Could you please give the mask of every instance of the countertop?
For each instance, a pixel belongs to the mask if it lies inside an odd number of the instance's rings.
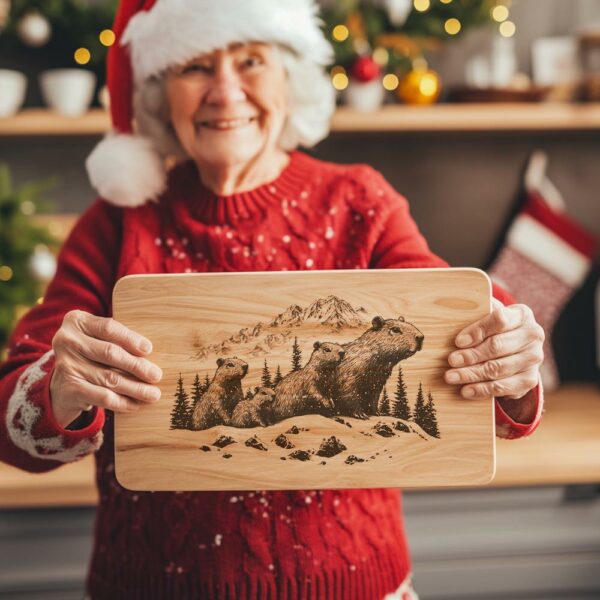
[[[497,439],[497,466],[496,477],[487,487],[555,485],[594,483],[600,482],[600,388],[590,383],[572,383],[563,385],[559,390],[546,394],[545,411],[541,424],[532,436],[516,440]],[[92,506],[98,503],[94,480],[94,458],[90,456],[78,462],[66,465],[45,474],[30,474],[0,463],[0,508],[12,508],[62,506]]]

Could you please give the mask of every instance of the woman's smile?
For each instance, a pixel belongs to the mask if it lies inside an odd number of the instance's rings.
[[[235,130],[246,127],[259,118],[257,117],[236,117],[238,118],[220,119],[200,120],[196,122],[196,126],[198,129],[202,128],[220,131],[228,131]]]

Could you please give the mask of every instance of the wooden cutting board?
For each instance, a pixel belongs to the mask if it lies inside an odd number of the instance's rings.
[[[485,272],[471,268],[283,272],[131,275],[118,280],[113,292],[113,318],[153,341],[153,353],[148,357],[162,368],[161,399],[132,415],[115,414],[115,473],[122,486],[133,490],[156,491],[296,489],[479,485],[491,481],[495,470],[495,431],[493,398],[467,401],[460,396],[458,386],[446,384],[443,377],[457,332],[491,311],[491,283]]]

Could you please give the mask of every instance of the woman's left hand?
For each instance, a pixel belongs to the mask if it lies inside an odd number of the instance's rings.
[[[545,337],[544,330],[536,321],[531,309],[522,303],[505,306],[493,297],[493,309],[491,313],[462,330],[455,340],[459,350],[451,353],[448,358],[450,366],[456,367],[445,372],[446,383],[462,385],[461,396],[472,399],[494,396],[509,400],[516,400],[521,398],[538,384],[540,367],[544,356],[542,348]]]

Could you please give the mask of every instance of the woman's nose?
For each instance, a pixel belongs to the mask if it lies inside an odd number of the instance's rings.
[[[210,84],[206,97],[206,101],[210,104],[221,106],[225,106],[246,100],[246,96],[238,76],[227,69],[217,69],[214,77]]]

